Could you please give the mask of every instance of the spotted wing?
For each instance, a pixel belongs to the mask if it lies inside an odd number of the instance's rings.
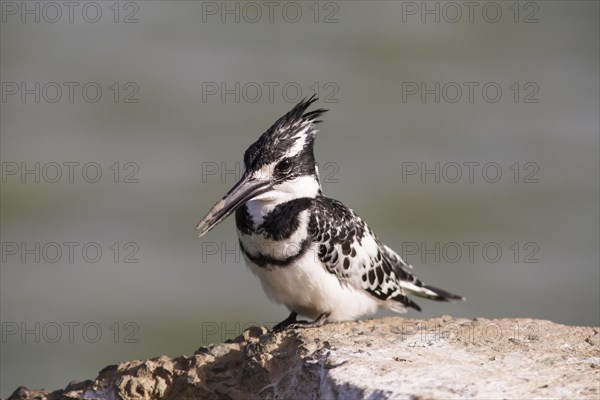
[[[324,197],[317,197],[314,202],[311,219],[309,225],[309,231],[317,245],[317,255],[328,271],[338,277],[342,282],[364,290],[373,296],[385,302],[391,310],[404,311],[404,306],[420,310],[419,306],[405,295],[402,282],[415,286],[421,283],[405,269],[407,265],[399,256],[377,240],[374,234],[364,222],[351,210],[338,201]]]

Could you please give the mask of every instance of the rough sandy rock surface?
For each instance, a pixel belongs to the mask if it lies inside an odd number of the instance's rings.
[[[65,389],[52,392],[18,388],[9,399],[280,399],[365,399],[558,398],[600,398],[600,329],[592,327],[573,327],[533,319],[471,320],[443,317],[426,320],[392,318],[328,325],[322,327],[288,331],[269,335],[264,328],[250,328],[232,342],[201,347],[194,355],[171,358],[164,356],[147,360],[125,362],[103,368],[96,379],[69,384]]]

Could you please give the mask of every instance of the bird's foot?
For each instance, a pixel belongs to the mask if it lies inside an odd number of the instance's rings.
[[[308,328],[317,327],[321,326],[326,322],[329,315],[328,313],[323,313],[318,317],[314,320],[310,321],[301,320],[303,321],[297,321],[289,324],[286,328],[289,329]]]
[[[293,311],[285,320],[279,323],[272,328],[270,332],[280,332],[287,329],[318,327],[322,325],[326,322],[329,315],[327,312],[322,314],[314,320],[310,321],[303,321],[305,320],[298,321],[296,320],[297,314]]]
[[[289,316],[284,320],[274,326],[270,331],[271,333],[279,332],[283,331],[291,325],[297,322],[297,313],[293,312],[291,312]]]

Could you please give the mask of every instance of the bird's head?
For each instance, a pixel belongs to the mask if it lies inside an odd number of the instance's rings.
[[[245,170],[242,177],[198,224],[199,238],[221,222],[242,205],[250,201],[257,201],[265,205],[277,204],[301,197],[315,197],[321,190],[313,150],[315,136],[317,132],[315,124],[321,122],[318,118],[328,110],[322,109],[307,112],[308,107],[316,101],[317,97],[313,96],[302,101],[284,116],[280,118],[247,149],[244,155]]]

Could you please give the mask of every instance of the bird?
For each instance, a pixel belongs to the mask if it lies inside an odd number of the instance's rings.
[[[319,99],[315,95],[303,99],[259,137],[243,154],[244,171],[239,181],[217,202],[196,227],[200,238],[234,212],[240,250],[252,273],[257,276],[267,296],[273,301],[286,307],[290,313],[288,317],[273,327],[274,332],[290,328],[317,327],[327,322],[349,321],[373,314],[380,308],[402,313],[411,308],[421,312],[421,307],[408,296],[413,295],[438,301],[464,300],[463,297],[424,283],[413,274],[413,267],[402,259],[394,250],[384,244],[355,212],[341,202],[324,196],[320,182],[318,167],[314,154],[314,146],[319,118],[328,110],[321,108],[307,111]],[[297,320],[298,314],[311,320]]]

